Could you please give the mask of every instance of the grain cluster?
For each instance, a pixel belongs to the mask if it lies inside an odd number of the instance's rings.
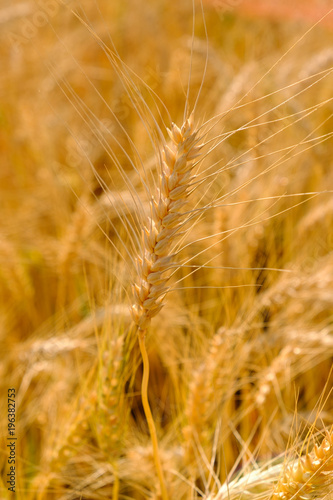
[[[331,489],[332,485],[333,457],[333,431],[327,433],[320,446],[315,445],[312,454],[308,453],[294,463],[286,466],[283,474],[278,483],[275,491],[271,500],[288,500],[292,498],[296,500],[306,498],[315,498],[317,493],[323,494],[326,487]]]
[[[137,259],[137,270],[139,281],[133,285],[134,301],[131,310],[134,321],[140,330],[146,330],[151,320],[162,309],[165,296],[168,291],[167,282],[169,278],[168,273],[174,266],[175,255],[173,251],[175,241],[186,221],[186,214],[181,212],[185,205],[193,177],[194,160],[198,157],[200,149],[199,140],[194,126],[193,112],[180,128],[173,123],[171,129],[167,131],[171,140],[171,145],[165,144],[162,150],[162,165],[156,197],[152,196],[150,203],[150,216],[142,231],[142,254]]]

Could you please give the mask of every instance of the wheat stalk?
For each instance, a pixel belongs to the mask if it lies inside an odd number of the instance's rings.
[[[185,121],[181,128],[173,123],[168,133],[172,142],[170,146],[164,145],[162,151],[162,165],[156,199],[153,195],[150,201],[151,215],[148,219],[148,224],[142,229],[142,255],[137,258],[137,269],[139,281],[133,285],[134,303],[131,307],[132,317],[138,329],[138,339],[143,362],[143,374],[141,390],[142,403],[147,421],[152,442],[155,466],[159,481],[163,500],[168,500],[168,495],[158,449],[158,442],[156,430],[148,398],[149,360],[145,345],[145,335],[152,318],[157,315],[163,306],[163,301],[168,290],[167,283],[169,278],[168,271],[173,267],[175,255],[170,251],[186,220],[186,216],[179,211],[186,205],[188,192],[193,176],[193,161],[199,154],[200,148],[192,113]]]

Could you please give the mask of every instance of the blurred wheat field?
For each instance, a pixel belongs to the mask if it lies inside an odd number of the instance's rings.
[[[182,2],[118,0],[111,2],[29,0],[0,6],[1,43],[0,110],[0,271],[1,499],[37,500],[162,499],[151,442],[140,394],[143,369],[130,309],[134,302],[131,284],[137,283],[136,257],[140,255],[142,226],[147,223],[152,196],[157,197],[163,144],[169,144],[167,128],[181,124],[191,110],[203,144],[195,164],[180,237],[169,250],[176,254],[163,309],[152,320],[146,338],[150,367],[148,394],[157,433],[160,457],[170,500],[275,499],[333,498],[332,378],[333,340],[333,154],[333,35],[331,6],[323,3],[302,18],[290,15],[299,3],[290,2],[289,16],[275,15],[274,3],[268,19],[248,2]],[[16,389],[16,495],[8,491],[8,432],[7,389]],[[303,473],[297,473],[298,458],[310,452],[311,462],[302,461]]]

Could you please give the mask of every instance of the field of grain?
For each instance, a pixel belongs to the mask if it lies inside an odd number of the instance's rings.
[[[22,0],[11,5],[0,3],[0,227],[0,498],[6,500],[197,500],[290,500],[333,499],[333,374],[333,13],[328,2],[260,2],[247,0],[155,1]]]

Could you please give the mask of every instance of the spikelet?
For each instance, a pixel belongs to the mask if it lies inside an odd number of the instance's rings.
[[[328,431],[320,446],[315,445],[312,453],[299,458],[297,462],[286,466],[284,472],[277,485],[271,500],[290,500],[288,499],[298,500],[318,498],[318,494],[324,499],[324,493],[330,490],[333,486],[333,428],[330,433]]]
[[[141,331],[146,330],[152,318],[157,315],[163,306],[165,296],[168,291],[167,282],[169,278],[168,272],[175,264],[175,255],[170,252],[184,222],[184,217],[180,212],[186,203],[190,184],[193,177],[193,160],[198,157],[201,147],[198,143],[197,132],[193,126],[193,112],[180,129],[177,125],[172,124],[171,130],[167,129],[169,135],[172,142],[170,146],[164,145],[162,152],[162,169],[157,196],[152,198],[150,202],[151,216],[142,231],[142,257],[137,258],[138,281],[133,286],[134,302],[130,310],[135,323]]]

